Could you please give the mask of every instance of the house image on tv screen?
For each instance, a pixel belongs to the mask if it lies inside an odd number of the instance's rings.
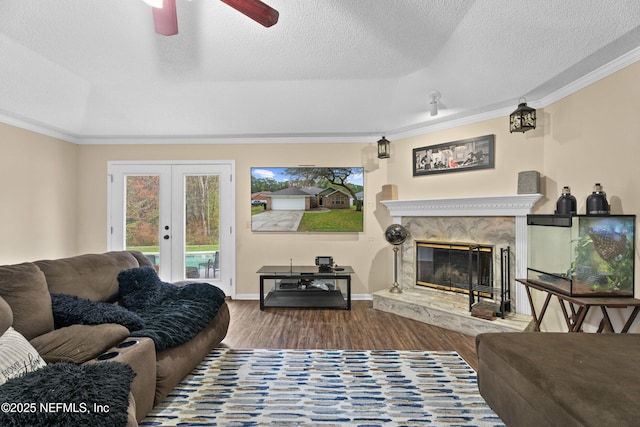
[[[364,185],[363,184],[364,168],[308,168],[251,168],[251,187],[252,231],[358,232],[362,231]]]

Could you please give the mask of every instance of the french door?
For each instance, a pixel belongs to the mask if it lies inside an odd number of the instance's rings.
[[[235,232],[234,228],[235,202],[232,177],[235,165],[233,161],[217,162],[114,162],[109,162],[109,211],[108,238],[110,250],[138,250],[145,254],[154,265],[160,277],[166,281],[195,280],[213,283],[230,296],[235,296]]]

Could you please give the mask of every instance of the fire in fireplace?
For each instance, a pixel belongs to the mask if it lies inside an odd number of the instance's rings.
[[[491,290],[493,286],[493,247],[486,245],[416,241],[416,285],[469,294],[469,289],[489,289],[479,294],[482,296],[492,298]]]

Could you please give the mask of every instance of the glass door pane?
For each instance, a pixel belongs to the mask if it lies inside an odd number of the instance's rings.
[[[182,251],[185,257],[184,279],[202,278],[208,281],[212,280],[216,281],[220,279],[220,240],[219,236],[220,222],[219,175],[184,175],[185,232],[184,247]]]
[[[146,176],[126,176],[125,229],[125,250],[138,250],[147,256],[158,270],[160,265],[160,239],[158,231],[160,227],[160,196],[159,192],[160,184],[160,176],[156,175]]]

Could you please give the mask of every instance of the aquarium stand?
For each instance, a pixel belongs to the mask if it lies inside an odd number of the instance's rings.
[[[517,279],[515,280],[524,285],[529,302],[534,322],[534,331],[541,332],[541,324],[552,297],[556,297],[560,305],[569,332],[582,332],[583,323],[591,308],[600,308],[602,314],[602,318],[598,327],[597,333],[601,333],[606,332],[615,333],[609,314],[609,309],[625,309],[628,307],[633,307],[633,309],[627,318],[624,325],[619,333],[627,333],[640,311],[640,299],[628,297],[573,297],[525,279]],[[534,304],[531,289],[547,293],[542,307],[538,313]]]

